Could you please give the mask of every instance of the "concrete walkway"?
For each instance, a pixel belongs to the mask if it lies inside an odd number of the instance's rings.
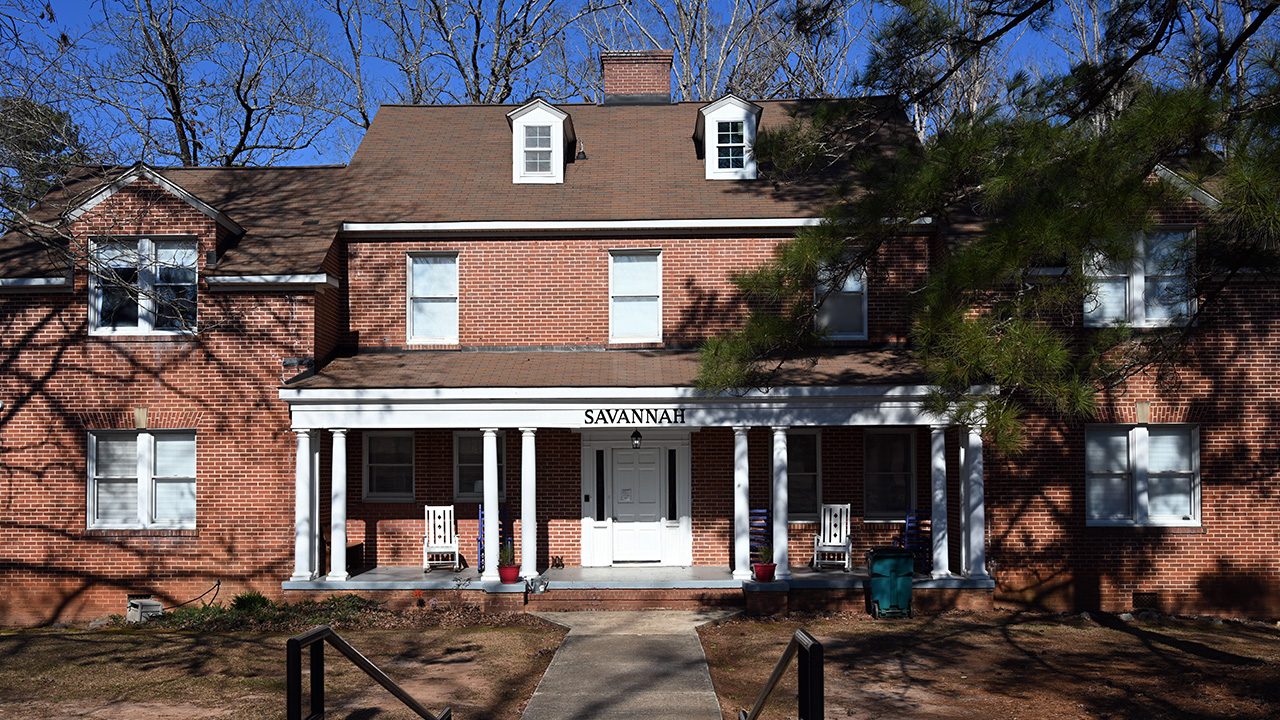
[[[570,629],[524,712],[521,720],[568,720],[595,718],[718,720],[722,717],[695,626],[731,615],[734,611],[538,612],[537,616]]]

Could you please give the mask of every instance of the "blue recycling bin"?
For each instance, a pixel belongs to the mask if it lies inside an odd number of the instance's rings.
[[[870,612],[873,618],[890,617],[913,617],[912,596],[912,586],[915,555],[910,550],[892,547],[882,547],[869,549],[865,555],[869,576],[869,588]]]

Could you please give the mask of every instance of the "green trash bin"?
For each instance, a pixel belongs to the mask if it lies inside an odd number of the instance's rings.
[[[914,563],[914,555],[909,549],[890,547],[882,547],[869,549],[866,554],[866,559],[869,576],[869,588],[870,612],[873,618],[890,617],[913,617],[912,596],[912,587]]]

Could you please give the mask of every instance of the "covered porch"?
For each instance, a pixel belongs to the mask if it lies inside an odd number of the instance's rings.
[[[495,562],[453,573],[378,559],[369,569],[353,574],[347,564],[348,532],[370,518],[348,516],[350,494],[368,491],[369,458],[353,459],[361,443],[347,438],[397,430],[409,436],[410,447],[445,446],[448,435],[475,437],[475,502],[467,563],[498,556],[502,518],[511,515],[506,535],[518,551],[521,577],[545,579],[550,595],[644,592],[685,595],[860,591],[864,576],[857,568],[867,547],[887,544],[895,522],[863,510],[856,524],[853,573],[807,569],[815,522],[788,505],[811,506],[854,493],[855,471],[841,465],[854,442],[869,446],[875,432],[906,435],[913,449],[909,503],[932,521],[932,568],[914,581],[919,589],[991,590],[985,567],[985,516],[981,435],[966,428],[952,428],[921,410],[927,387],[905,382],[912,373],[898,353],[841,354],[770,390],[729,397],[704,397],[691,386],[696,356],[674,352],[420,353],[350,357],[280,393],[292,408],[296,438],[295,569],[284,590],[524,593],[525,587],[499,584]],[[778,569],[777,583],[756,583],[751,579],[750,512],[763,504],[771,514],[768,532]],[[422,450],[416,450],[412,490],[400,506],[408,536],[434,492],[420,478],[440,472],[422,467]],[[795,461],[796,433],[831,437],[825,450],[832,479],[824,490],[813,467]],[[445,457],[426,461],[454,467],[456,496],[458,459]],[[546,372],[552,361],[563,364],[559,372]],[[580,385],[551,385],[552,381],[576,380]]]

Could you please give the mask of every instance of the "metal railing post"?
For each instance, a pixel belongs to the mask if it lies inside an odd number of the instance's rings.
[[[311,713],[309,717],[322,718],[324,714],[324,641],[318,641],[311,645],[310,680],[310,703]]]
[[[799,720],[822,720],[824,716],[824,681],[823,677],[824,661],[822,645],[805,630],[798,630],[795,635],[802,648],[798,658],[798,712]]]

